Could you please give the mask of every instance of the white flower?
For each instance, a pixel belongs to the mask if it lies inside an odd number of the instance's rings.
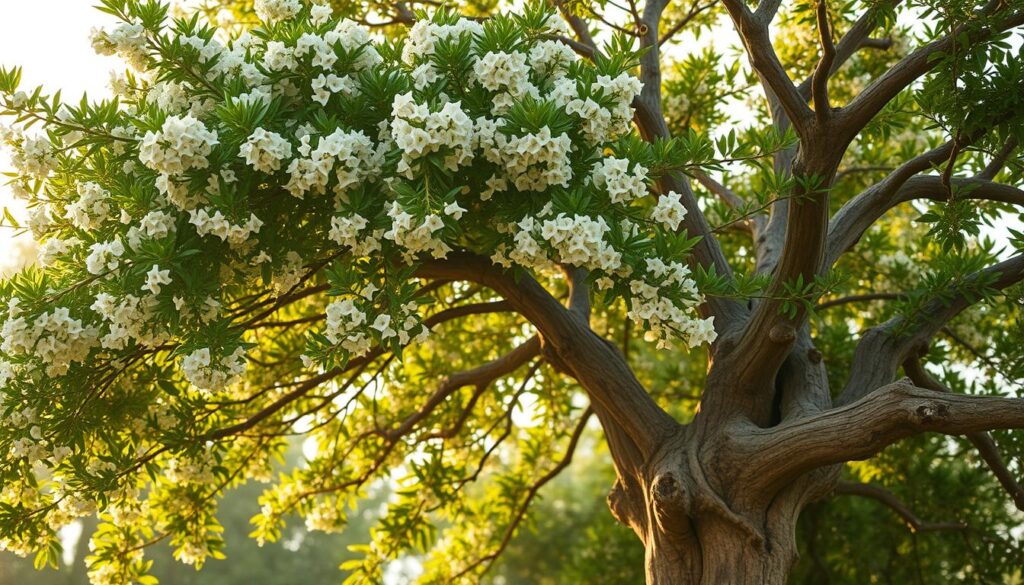
[[[147,278],[146,283],[142,286],[142,290],[148,290],[154,295],[159,295],[161,286],[171,284],[170,270],[160,270],[159,265],[153,265],[150,271],[146,273]]]
[[[56,307],[51,311],[42,313],[30,323],[25,317],[17,316],[17,298],[13,297],[10,303],[9,317],[0,328],[0,351],[12,356],[21,356],[33,358],[44,364],[45,375],[53,377],[65,375],[72,364],[84,362],[98,342],[99,333],[96,327],[86,326],[81,319],[72,318],[67,307]]]
[[[310,8],[310,20],[315,25],[325,24],[332,17],[333,11],[329,5],[317,4]]]
[[[331,228],[328,238],[340,245],[350,248],[355,256],[366,256],[381,249],[380,239],[383,234],[379,231],[374,234],[361,234],[362,230],[368,225],[368,221],[357,213],[349,217],[333,217],[331,221]]]
[[[122,23],[109,32],[94,28],[90,34],[93,49],[100,55],[117,55],[121,57],[136,70],[142,71],[146,69],[147,51],[146,31],[140,22]]]
[[[425,104],[417,104],[410,93],[396,95],[392,105],[393,120],[391,124],[391,138],[402,152],[402,158],[398,166],[398,172],[410,178],[414,176],[420,159],[434,152],[444,153],[443,165],[447,170],[456,171],[472,162],[475,139],[474,122],[462,108],[460,102],[448,102],[437,112],[432,112]]]
[[[415,255],[424,252],[428,253],[435,258],[444,258],[451,249],[447,244],[434,235],[445,226],[440,217],[434,214],[428,214],[421,223],[415,221],[415,218],[401,207],[398,202],[394,202],[389,210],[388,214],[392,221],[392,228],[384,233],[383,237],[393,241],[399,246],[405,249],[403,255],[407,260],[411,261]]]
[[[253,7],[260,20],[266,23],[272,23],[291,18],[295,16],[301,9],[301,4],[299,0],[255,0]]]
[[[235,349],[233,353],[218,357],[212,354],[210,348],[202,348],[194,351],[182,358],[181,367],[182,371],[188,381],[199,390],[205,392],[218,391],[238,380],[246,372],[247,364],[244,350],[240,347]]]
[[[120,238],[107,242],[97,242],[90,247],[90,253],[86,259],[86,267],[89,273],[96,275],[109,271],[115,270],[120,264],[120,257],[125,250]]]
[[[201,121],[188,114],[183,117],[175,116],[168,117],[159,132],[149,132],[143,137],[140,147],[139,159],[147,167],[164,174],[175,175],[197,168],[206,168],[209,164],[208,157],[214,145],[219,144],[216,132],[207,129]]]
[[[464,214],[467,210],[459,206],[457,202],[452,202],[445,207],[443,211],[445,215],[449,216],[458,221]]]
[[[670,192],[659,197],[656,205],[652,211],[651,216],[653,220],[663,224],[668,229],[675,231],[686,216],[687,211],[681,203],[681,195],[671,190]]]
[[[292,155],[292,145],[282,135],[260,128],[256,128],[246,141],[240,146],[239,155],[244,158],[246,162],[256,170],[268,173],[276,172],[281,166],[281,162]]]
[[[300,140],[299,154],[306,158],[294,158],[286,171],[290,174],[290,181],[284,186],[293,196],[302,199],[307,191],[323,195],[330,181],[334,179],[334,192],[343,196],[349,187],[376,177],[383,162],[383,152],[375,149],[372,140],[360,131],[348,132],[340,128],[331,134],[320,139],[315,149],[311,149],[310,136],[305,134]]]
[[[76,227],[83,230],[94,230],[110,215],[110,206],[108,202],[110,193],[94,182],[86,182],[78,185],[77,191],[80,198],[65,208],[65,216]]]
[[[165,237],[174,231],[175,227],[175,218],[171,215],[162,211],[156,210],[150,212],[140,220],[139,228],[143,234],[151,238],[158,239]]]
[[[634,171],[630,173],[628,169],[629,160],[609,157],[604,159],[594,167],[591,179],[596,187],[604,189],[608,192],[610,200],[614,203],[625,203],[644,196],[647,191],[646,181],[647,169],[641,165],[635,165]]]
[[[505,177],[519,191],[543,191],[554,185],[567,186],[572,176],[569,155],[572,148],[570,137],[564,133],[553,137],[549,127],[545,126],[535,133],[509,137],[501,133],[479,137],[486,159],[504,169]]]

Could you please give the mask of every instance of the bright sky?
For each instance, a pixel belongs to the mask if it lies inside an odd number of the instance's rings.
[[[42,83],[49,93],[60,89],[66,100],[73,101],[84,92],[97,97],[110,95],[106,85],[110,71],[119,65],[115,58],[98,56],[91,48],[88,37],[91,27],[108,25],[112,18],[94,9],[95,2],[91,0],[4,0],[2,4],[3,17],[0,21],[0,66],[23,66],[23,88],[32,88]],[[12,240],[12,230],[0,227],[0,272],[16,263],[21,255],[20,243]],[[8,206],[20,220],[24,217],[22,203],[12,198],[6,185],[0,185],[0,207]],[[10,170],[7,154],[0,155],[0,170]],[[0,120],[9,124],[10,120]]]

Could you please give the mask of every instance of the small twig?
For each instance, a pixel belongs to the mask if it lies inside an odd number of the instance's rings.
[[[841,481],[836,488],[836,493],[840,495],[854,495],[873,499],[885,505],[895,512],[914,533],[934,531],[958,531],[965,530],[969,527],[963,522],[930,522],[922,520],[894,494],[876,485]]]

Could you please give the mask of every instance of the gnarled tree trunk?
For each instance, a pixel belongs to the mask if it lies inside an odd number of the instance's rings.
[[[697,436],[697,426],[679,427],[678,434],[667,440],[638,478],[620,478],[609,495],[608,503],[616,517],[635,531],[645,547],[647,585],[717,584],[756,585],[784,584],[797,557],[796,524],[801,510],[812,500],[832,490],[838,477],[838,465],[822,468],[776,490],[766,490],[756,483],[745,481],[742,460],[729,453],[728,437],[712,433],[702,438]]]

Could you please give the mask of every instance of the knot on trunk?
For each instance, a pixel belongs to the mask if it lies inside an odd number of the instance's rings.
[[[911,418],[913,423],[924,426],[937,421],[942,420],[948,417],[950,413],[950,409],[948,405],[929,401],[919,405],[912,410]]]
[[[817,364],[821,363],[823,356],[821,352],[817,348],[811,347],[807,353],[808,358],[812,364]]]
[[[796,335],[796,331],[793,325],[788,322],[776,324],[769,332],[769,338],[774,342],[782,344],[787,344],[795,340]]]
[[[653,511],[658,526],[663,532],[671,534],[680,533],[686,530],[688,511],[688,499],[684,485],[671,471],[657,475],[651,485],[650,489]]]

